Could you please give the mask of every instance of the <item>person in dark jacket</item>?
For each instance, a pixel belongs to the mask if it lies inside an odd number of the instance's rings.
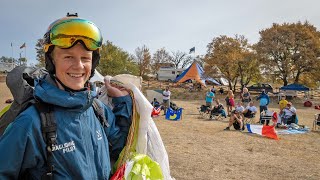
[[[113,97],[114,108],[112,110],[100,102],[107,120],[107,125],[102,125],[95,114],[92,104],[97,95],[94,87],[90,86],[89,79],[94,75],[94,71],[99,62],[100,57],[99,50],[103,42],[100,30],[92,22],[73,15],[62,18],[50,25],[44,39],[45,62],[49,75],[35,80],[34,98],[44,102],[53,105],[53,113],[56,126],[56,143],[51,147],[50,162],[50,178],[55,179],[109,179],[111,172],[110,158],[117,158],[119,154],[125,145],[132,117],[132,99],[126,90],[116,88],[106,82],[109,96]],[[22,177],[29,179],[40,179],[48,173],[48,147],[42,136],[40,115],[33,104],[21,113],[17,117],[7,128],[0,140],[0,179],[18,179]]]

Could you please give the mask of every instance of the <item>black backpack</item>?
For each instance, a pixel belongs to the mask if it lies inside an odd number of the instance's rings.
[[[34,79],[42,77],[48,73],[45,69],[41,68],[35,68],[22,66],[18,66],[8,73],[6,80],[6,83],[12,94],[14,99],[10,107],[0,118],[0,137],[2,136],[5,130],[10,123],[14,121],[17,116],[31,105],[35,105],[40,115],[41,121],[41,129],[43,138],[47,146],[46,148],[47,152],[47,172],[43,175],[42,179],[53,179],[52,173],[54,168],[52,164],[52,148],[56,143],[56,131],[57,129],[54,117],[54,105],[49,104],[36,100],[33,95],[34,85]],[[100,104],[99,100],[94,99],[92,106],[93,106],[94,112],[97,117],[102,125],[108,127],[109,125],[105,117],[104,111]]]

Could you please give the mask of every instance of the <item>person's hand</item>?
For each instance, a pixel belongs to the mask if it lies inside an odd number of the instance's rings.
[[[123,87],[115,83],[112,83],[111,80],[111,76],[106,76],[104,79],[106,90],[107,88],[107,92],[108,96],[113,97],[118,97],[125,96],[129,94],[127,90]]]

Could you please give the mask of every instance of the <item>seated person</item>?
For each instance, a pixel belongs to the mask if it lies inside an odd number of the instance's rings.
[[[154,99],[151,103],[152,106],[156,108],[160,107],[160,103],[158,102],[156,98],[154,98]]]
[[[253,101],[251,101],[248,106],[247,106],[243,112],[244,117],[246,118],[250,118],[254,117],[257,112],[257,109],[254,105]]]
[[[232,112],[234,113],[230,116],[230,118],[229,123],[227,127],[223,130],[230,130],[230,128],[236,120],[238,122],[240,126],[239,131],[243,131],[244,130],[243,123],[243,116],[241,111],[239,111],[236,110]]]
[[[288,102],[286,107],[280,112],[281,119],[281,123],[284,124],[292,124],[290,123],[295,122],[296,116],[296,109],[293,107],[291,102]]]
[[[231,114],[231,115],[236,112],[236,111],[241,113],[242,114],[245,109],[244,108],[242,105],[242,102],[238,102],[235,108],[236,109],[232,111]]]
[[[219,99],[216,99],[215,102],[216,104],[213,108],[211,112],[211,117],[210,115],[211,119],[213,115],[222,114],[222,116],[226,118],[226,114],[224,109],[223,104],[220,103]]]

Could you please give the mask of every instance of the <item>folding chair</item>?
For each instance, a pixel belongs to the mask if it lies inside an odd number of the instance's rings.
[[[256,113],[252,112],[248,110],[249,111],[245,114],[244,115],[244,124],[252,124],[254,122],[255,116]]]
[[[244,117],[244,124],[252,124],[253,123],[255,118],[255,114],[251,114],[253,115],[249,117]]]
[[[315,119],[313,123],[313,128],[311,129],[315,131],[319,128],[317,127],[320,126],[320,114],[315,114]]]
[[[273,112],[271,111],[262,111],[260,114],[260,124],[267,125],[269,125],[270,121],[271,119],[272,121]]]
[[[199,114],[200,114],[202,118],[209,119],[211,112],[210,114],[209,106],[201,105],[201,107],[197,108],[199,112]]]
[[[212,111],[211,109],[210,115],[210,119],[217,120],[223,120],[223,118],[226,118],[226,113],[224,109],[217,110],[213,109]]]

